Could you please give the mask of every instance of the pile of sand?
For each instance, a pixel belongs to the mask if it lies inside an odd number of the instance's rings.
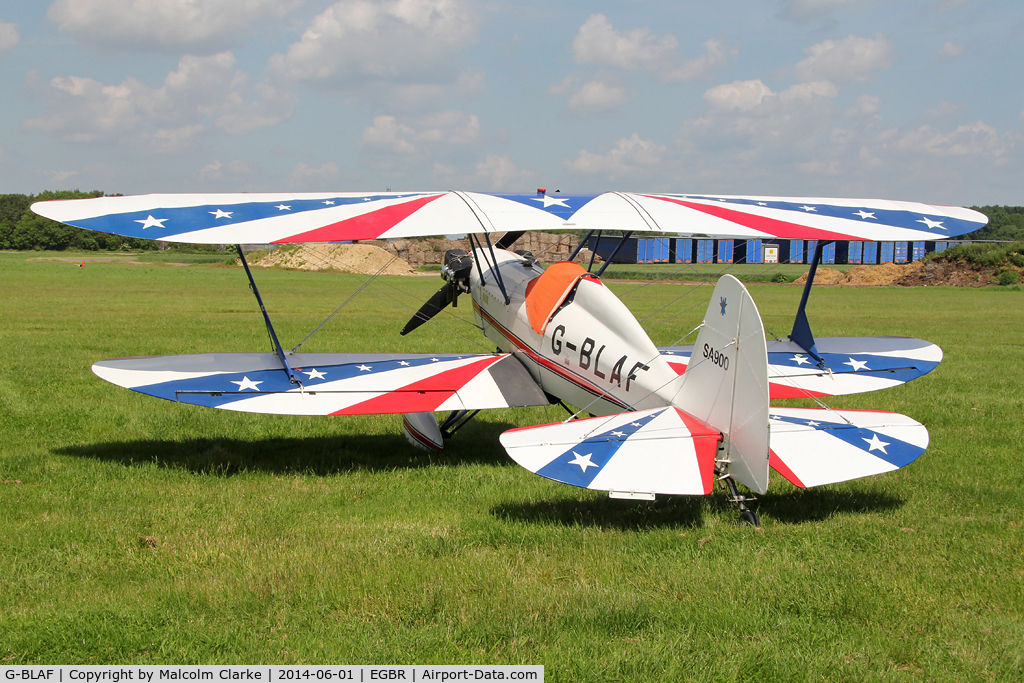
[[[295,248],[287,247],[279,248],[256,261],[254,265],[267,268],[277,266],[296,269],[317,271],[336,270],[368,275],[378,274],[379,270],[381,275],[412,275],[416,272],[406,261],[391,254],[379,247],[367,244],[306,244]]]
[[[845,273],[835,269],[825,268],[818,268],[815,277],[815,284],[830,285],[869,286],[884,286],[897,284],[901,280],[919,270],[923,265],[919,260],[911,263],[901,265],[895,264],[866,265],[852,268]],[[796,280],[794,284],[805,284],[807,277],[806,273]]]

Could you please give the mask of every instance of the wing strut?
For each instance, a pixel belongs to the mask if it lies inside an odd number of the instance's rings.
[[[825,362],[818,354],[814,338],[810,328],[805,309],[818,265],[822,257],[825,241],[818,241],[802,295],[792,330],[789,336],[790,340],[796,343],[821,365]]]
[[[502,294],[506,305],[510,304],[510,298],[507,293],[504,283],[499,270],[497,261],[491,241],[488,233],[484,233],[490,257],[488,261],[487,254],[483,250],[479,238],[470,233],[469,237],[472,245],[474,241],[477,247],[494,276]],[[484,282],[483,271],[481,267],[480,271],[481,277],[481,281]]]
[[[241,245],[236,245],[238,254],[244,268],[249,281],[251,290],[255,296],[265,321],[268,332],[272,340],[278,357],[292,384],[302,387],[301,383],[294,373],[287,361],[285,354],[279,341],[261,297],[244,255]]]
[[[611,263],[622,247],[631,236],[633,231],[628,231],[621,236],[620,240],[608,258],[596,274],[599,278]]]

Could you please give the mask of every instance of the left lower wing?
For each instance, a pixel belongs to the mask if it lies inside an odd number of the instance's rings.
[[[77,227],[137,238],[203,244],[289,243],[402,238],[441,234],[567,229],[607,230],[753,238],[840,240],[944,240],[979,229],[988,222],[983,214],[964,208],[882,200],[662,194],[611,192],[599,194],[492,194],[452,191],[428,192],[225,194],[161,194],[38,202],[31,207],[36,214]]]
[[[245,412],[296,415],[339,415],[405,413],[544,405],[551,403],[520,362],[509,354],[293,354],[286,356],[302,386],[292,385],[276,354],[266,353],[206,354],[114,359],[94,363],[93,372],[106,381],[141,393],[178,402]]]
[[[816,347],[825,364],[824,370],[796,344],[788,341],[767,341],[770,398],[775,399],[835,396],[869,392],[897,386],[922,376],[932,371],[942,361],[942,351],[937,345],[918,339],[899,337],[838,337],[816,339]],[[681,373],[685,371],[693,350],[692,346],[658,347],[668,364]]]

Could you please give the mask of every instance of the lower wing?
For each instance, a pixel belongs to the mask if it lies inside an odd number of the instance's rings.
[[[301,386],[292,383],[275,353],[214,353],[208,354],[115,359],[96,362],[92,367],[94,373],[109,382],[141,393],[178,402],[244,412],[293,415],[368,414],[404,413],[546,405],[551,403],[521,363],[509,354],[289,354],[288,360]]]
[[[816,339],[816,348],[826,364],[823,369],[795,343],[787,341],[769,341],[767,345],[769,368],[770,399],[778,399],[844,395],[874,391],[900,385],[922,376],[933,370],[942,359],[942,351],[937,345],[922,340],[902,337],[836,337]],[[658,347],[662,355],[680,374],[685,371],[693,350],[692,346]]]

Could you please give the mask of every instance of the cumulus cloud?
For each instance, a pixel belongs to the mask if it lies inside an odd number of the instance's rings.
[[[240,160],[234,160],[225,164],[218,160],[214,161],[204,165],[195,172],[195,176],[200,180],[205,181],[221,180],[225,178],[237,178],[251,175],[253,171],[249,164]]]
[[[658,36],[645,27],[623,32],[616,30],[604,14],[594,14],[589,17],[580,28],[572,44],[573,57],[577,63],[631,70],[643,69],[668,82],[684,82],[708,76],[713,71],[732,62],[739,52],[734,48],[727,48],[718,39],[710,39],[703,44],[704,53],[695,59],[685,60],[679,55],[678,41],[675,36],[669,34]]]
[[[760,105],[764,98],[775,94],[763,82],[758,80],[738,81],[713,87],[704,93],[703,98],[712,108],[724,111],[730,111],[735,110],[748,111]]]
[[[999,134],[995,128],[979,120],[975,123],[960,125],[950,132],[941,131],[930,125],[923,125],[902,136],[897,143],[897,147],[901,150],[934,157],[986,157],[997,159],[1004,156],[1015,144],[1016,140],[1008,134]]]
[[[782,0],[781,14],[786,17],[797,20],[804,20],[821,17],[846,8],[858,5],[866,5],[877,0]]]
[[[607,154],[597,154],[582,149],[576,159],[564,163],[570,171],[591,175],[602,175],[610,180],[637,175],[642,169],[656,166],[661,163],[661,156],[667,151],[666,147],[649,140],[644,140],[635,132],[631,137],[619,139]]]
[[[223,49],[224,41],[229,41],[240,31],[257,20],[267,16],[279,18],[291,10],[303,4],[304,0],[55,0],[47,14],[49,21],[65,32],[88,43],[103,47],[166,51],[207,47]]]
[[[291,114],[294,97],[262,84],[253,89],[248,87],[246,75],[235,68],[235,58],[229,51],[207,57],[182,56],[177,71],[169,73],[160,87],[151,87],[132,77],[116,85],[107,85],[93,79],[74,76],[53,78],[48,85],[35,88],[49,111],[43,116],[24,121],[25,128],[53,133],[73,142],[94,142],[106,140],[141,140],[155,153],[172,153],[180,151],[211,125],[232,134],[242,133],[279,122]],[[257,99],[246,99],[251,91],[256,93]]]
[[[10,23],[0,22],[0,56],[12,50],[19,41],[19,33],[16,24]]]
[[[843,113],[846,118],[861,118],[873,116],[881,109],[881,97],[864,94],[858,97],[854,104]]]
[[[605,111],[617,108],[625,104],[628,98],[625,88],[607,84],[600,80],[593,80],[583,84],[569,97],[568,108],[572,111],[579,113],[591,113]]]
[[[937,53],[939,58],[943,60],[949,60],[954,59],[962,55],[965,51],[964,46],[958,44],[947,40],[940,48]]]
[[[485,161],[478,163],[476,167],[476,176],[490,185],[490,189],[494,191],[503,190],[521,190],[524,185],[528,184],[533,174],[519,169],[511,160],[508,155],[488,155]]]
[[[803,50],[808,57],[795,65],[795,75],[802,81],[810,81],[826,79],[842,82],[847,81],[864,81],[871,72],[889,68],[895,63],[896,59],[892,43],[880,33],[873,39],[851,35],[841,40],[826,40]]]
[[[478,116],[456,111],[444,111],[404,121],[392,115],[382,115],[374,117],[372,125],[364,129],[359,146],[363,151],[386,152],[402,154],[413,154],[426,149],[436,151],[441,149],[467,145],[477,141],[480,135],[480,121]]]
[[[291,45],[285,53],[272,56],[269,66],[273,72],[289,79],[322,83],[344,89],[384,84],[399,91],[397,97],[419,102],[444,94],[449,88],[470,90],[482,87],[482,74],[478,71],[465,69],[459,62],[460,51],[477,40],[477,19],[464,0],[342,0],[315,17],[298,42]]]
[[[304,162],[299,162],[293,169],[288,180],[288,186],[294,189],[311,190],[321,189],[326,190],[331,189],[340,176],[340,170],[334,162],[327,162],[318,167],[314,167]]]

